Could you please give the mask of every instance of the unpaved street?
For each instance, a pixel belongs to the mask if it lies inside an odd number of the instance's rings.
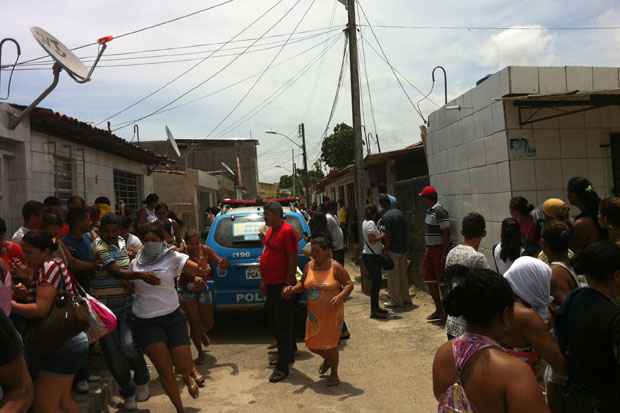
[[[300,354],[287,381],[279,384],[268,384],[269,373],[267,350],[270,338],[263,326],[261,315],[254,313],[237,313],[225,314],[218,319],[218,329],[213,335],[213,343],[209,350],[209,361],[201,370],[208,375],[207,385],[198,400],[192,400],[184,390],[183,397],[189,412],[312,412],[432,412],[437,408],[432,393],[431,368],[434,351],[444,340],[444,331],[425,322],[425,316],[432,312],[430,296],[419,292],[413,302],[420,307],[408,312],[398,314],[399,319],[379,321],[369,319],[369,299],[360,292],[360,286],[356,284],[356,290],[346,305],[346,319],[353,336],[341,351],[341,386],[330,389],[318,377],[319,358],[310,353],[299,343]],[[150,385],[154,395],[148,402],[140,403],[140,408],[156,412],[169,412],[174,410],[155,380]]]

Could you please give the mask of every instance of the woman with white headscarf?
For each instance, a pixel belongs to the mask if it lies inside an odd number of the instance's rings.
[[[548,265],[537,259],[530,257],[518,258],[504,275],[511,286],[516,299],[514,307],[514,319],[506,342],[502,343],[508,351],[534,368],[540,357],[551,365],[555,370],[563,372],[565,368],[565,361],[558,345],[550,331],[547,323],[549,318],[548,307],[551,301],[550,288],[551,270]]]

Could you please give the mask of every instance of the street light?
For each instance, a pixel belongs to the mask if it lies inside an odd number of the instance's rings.
[[[308,175],[307,154],[305,134],[305,126],[302,122],[299,126],[299,135],[301,138],[301,144],[289,136],[285,134],[272,130],[265,131],[266,134],[277,135],[284,137],[296,146],[301,149],[303,154],[304,170],[304,181],[305,197],[306,207],[309,207],[310,201],[309,182]],[[295,176],[295,170],[292,175]]]
[[[278,135],[284,137],[287,139],[296,146],[300,148],[302,150],[304,150],[303,146],[293,140],[292,138],[285,134],[272,130],[268,130],[264,132],[267,134],[276,135]]]

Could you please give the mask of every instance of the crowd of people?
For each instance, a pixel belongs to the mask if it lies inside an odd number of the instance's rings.
[[[150,397],[150,377],[145,355],[156,369],[164,390],[178,413],[184,410],[175,375],[180,375],[190,395],[196,399],[206,380],[196,367],[205,361],[204,348],[210,344],[208,334],[213,325],[213,309],[206,283],[213,265],[225,270],[229,263],[202,243],[197,231],[184,232],[184,225],[154,193],[144,200],[144,208],[132,216],[121,210],[114,212],[108,198],[99,196],[91,207],[78,196],[71,197],[66,203],[52,196],[43,202],[27,201],[22,208],[23,224],[12,236],[8,236],[6,223],[0,219],[0,341],[0,387],[2,391],[2,411],[25,412],[32,406],[36,412],[79,412],[72,391],[89,392],[89,383],[102,379],[89,371],[89,353],[99,349],[123,399],[122,408],[131,410]],[[114,327],[99,336],[92,336],[88,325],[71,333],[63,330],[66,325],[55,321],[56,308],[68,309],[64,316],[79,314],[80,303],[95,302],[114,315]],[[190,342],[195,345],[199,357],[193,361]]]
[[[423,266],[425,276],[436,304],[438,309],[428,320],[446,326],[448,342],[437,350],[433,368],[433,385],[440,412],[501,412],[606,413],[617,412],[620,405],[620,236],[620,198],[613,197],[601,200],[587,179],[576,176],[569,181],[567,187],[567,202],[556,198],[547,200],[537,209],[523,197],[512,198],[509,207],[510,216],[501,223],[500,243],[491,246],[487,256],[479,251],[487,233],[484,216],[474,212],[467,214],[461,224],[462,243],[452,246],[446,236],[448,214],[438,202],[437,190],[426,187],[420,195],[429,207],[425,220],[427,246]],[[570,217],[571,205],[580,212],[576,217]]]
[[[572,178],[567,185],[567,201],[548,198],[538,209],[521,196],[510,200],[497,244],[482,249],[487,232],[485,217],[473,211],[465,216],[459,228],[463,242],[452,244],[449,212],[440,204],[438,191],[430,185],[418,194],[426,209],[421,273],[436,307],[426,320],[446,328],[447,342],[437,350],[433,367],[433,389],[441,412],[500,412],[605,413],[618,411],[620,398],[620,198],[600,199],[587,178]],[[9,238],[5,222],[0,219],[0,385],[4,412],[26,412],[32,406],[39,412],[79,412],[72,392],[89,392],[89,383],[98,379],[89,369],[89,352],[100,351],[124,401],[122,407],[130,410],[150,397],[148,359],[156,369],[163,388],[177,412],[185,411],[176,377],[180,376],[189,394],[196,399],[206,379],[196,367],[205,362],[205,351],[214,322],[213,308],[207,282],[213,267],[225,272],[230,264],[201,241],[203,235],[193,230],[185,231],[183,222],[153,193],[136,214],[113,210],[108,198],[99,197],[91,207],[77,195],[65,202],[53,197],[23,204],[23,225]],[[263,251],[260,257],[261,285],[276,349],[270,364],[275,368],[269,379],[273,384],[286,379],[295,360],[294,309],[300,294],[307,294],[306,347],[323,359],[318,371],[329,387],[339,385],[339,342],[350,337],[344,314],[344,303],[354,287],[345,265],[345,253],[358,235],[351,230],[354,219],[341,202],[328,202],[307,212],[310,227],[305,252],[312,259],[298,272],[298,243],[302,236],[285,220],[282,206],[275,201],[263,204],[265,228],[261,233]],[[413,309],[408,272],[410,244],[407,221],[394,196],[381,193],[377,203],[366,205],[359,243],[361,261],[370,283],[370,319],[387,320],[393,312]],[[114,315],[114,328],[94,338],[89,327],[48,331],[42,325],[52,325],[56,307],[79,309],[80,300],[94,300]],[[380,303],[384,272],[389,300]],[[218,212],[210,209],[209,226]],[[571,205],[580,211],[571,218]],[[191,343],[199,356],[192,358]]]

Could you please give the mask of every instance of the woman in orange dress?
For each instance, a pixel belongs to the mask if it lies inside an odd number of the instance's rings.
[[[331,387],[339,384],[338,368],[339,360],[338,348],[344,316],[344,300],[349,296],[353,289],[353,284],[347,271],[331,257],[331,250],[328,240],[322,237],[311,240],[311,255],[312,259],[305,267],[303,278],[294,286],[287,287],[283,292],[286,297],[306,291],[308,299],[305,343],[309,350],[321,356],[324,360],[319,370],[321,376],[331,370],[327,385]]]

